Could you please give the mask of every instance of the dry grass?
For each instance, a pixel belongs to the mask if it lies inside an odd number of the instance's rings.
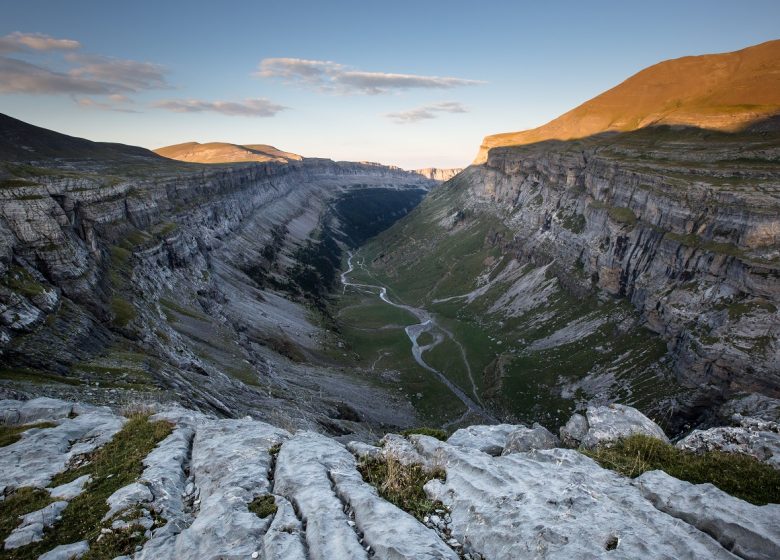
[[[729,494],[755,504],[780,503],[780,471],[746,455],[717,452],[697,454],[680,450],[655,438],[641,435],[635,435],[619,441],[611,447],[604,447],[584,453],[599,462],[602,466],[633,478],[651,470],[662,470],[675,477],[696,484],[711,483]]]
[[[414,516],[420,520],[427,515],[442,505],[428,498],[423,489],[424,485],[432,479],[444,479],[446,475],[443,469],[427,470],[420,464],[406,465],[390,456],[387,460],[367,459],[357,467],[365,481],[376,487],[381,497]]]

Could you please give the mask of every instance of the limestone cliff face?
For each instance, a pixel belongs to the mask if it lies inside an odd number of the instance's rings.
[[[591,289],[627,298],[641,313],[648,326],[664,337],[675,360],[675,368],[682,382],[719,394],[744,389],[780,394],[780,155],[778,134],[734,135],[686,130],[655,129],[579,142],[545,142],[527,147],[491,149],[484,165],[471,166],[459,177],[472,196],[471,205],[499,215],[515,234],[506,250],[527,261],[551,263],[558,277],[574,289]]]
[[[115,162],[97,170],[92,163],[38,169],[35,176],[4,180],[0,193],[0,352],[4,367],[2,380],[41,380],[39,371],[51,376],[52,387],[37,387],[32,393],[62,395],[74,383],[73,395],[86,395],[83,385],[110,385],[117,394],[102,393],[98,401],[135,391],[152,400],[176,399],[230,416],[258,408],[301,422],[333,423],[344,417],[382,423],[405,424],[412,417],[408,406],[326,367],[310,365],[309,355],[322,351],[326,335],[307,308],[316,302],[319,278],[339,265],[332,241],[343,225],[330,207],[342,194],[355,191],[407,192],[415,201],[434,183],[414,173],[383,166],[309,159],[299,162],[211,166],[163,164],[128,171]],[[286,386],[289,382],[301,385],[293,392]],[[24,383],[13,388],[27,395]],[[343,401],[351,403],[345,408],[332,408]],[[346,428],[330,427],[337,434]]]
[[[414,172],[422,176],[436,181],[443,182],[451,179],[463,170],[463,168],[425,168],[413,170]]]

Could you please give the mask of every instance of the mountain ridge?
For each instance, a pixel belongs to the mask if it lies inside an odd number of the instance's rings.
[[[489,150],[498,147],[529,144],[548,140],[570,140],[610,131],[630,131],[653,125],[683,125],[716,130],[738,131],[780,112],[780,38],[732,52],[683,57],[660,62],[639,71],[622,82],[540,127],[524,131],[503,133],[486,136],[473,163],[485,163]]]
[[[197,163],[228,163],[261,162],[273,161],[286,163],[292,161],[302,161],[304,157],[294,153],[281,150],[273,146],[265,144],[235,144],[224,142],[216,142],[202,143],[193,141],[163,147],[153,150],[157,155],[174,160]]]

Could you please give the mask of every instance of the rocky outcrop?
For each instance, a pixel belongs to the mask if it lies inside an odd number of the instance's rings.
[[[638,477],[634,483],[643,495],[658,509],[693,526],[716,539],[720,544],[737,556],[749,560],[770,560],[780,555],[780,529],[778,525],[780,518],[780,504],[756,506],[733,497],[709,484],[696,485],[675,479],[662,471],[650,471]]]
[[[464,168],[423,168],[421,169],[415,169],[414,172],[429,179],[440,182],[445,182],[451,179],[461,172]]]
[[[493,455],[474,446],[478,433],[491,434],[488,426],[474,427],[461,445],[416,434],[406,438],[388,433],[381,448],[355,442],[345,445],[335,439],[309,431],[290,432],[254,419],[219,419],[171,405],[150,418],[175,423],[174,431],[145,458],[142,476],[110,497],[105,532],[129,529],[146,533],[145,541],[128,558],[151,559],[244,557],[270,559],[382,558],[395,559],[609,558],[613,556],[654,559],[683,558],[774,559],[780,545],[780,511],[776,505],[754,506],[729,496],[709,485],[691,485],[656,470],[633,481],[606,469],[574,449],[548,448],[552,434],[540,439],[541,427],[514,426],[503,448]],[[433,510],[420,520],[387,501],[359,474],[358,463],[366,456],[409,464],[411,459],[444,472],[424,486]],[[31,447],[0,448],[0,458],[11,453],[20,467],[36,464],[38,450]],[[48,557],[57,558],[84,553],[91,542],[56,547]],[[260,515],[249,508],[258,497],[275,504]],[[516,446],[521,434],[536,434],[521,449]],[[21,406],[21,402],[0,402],[0,411]],[[50,401],[51,416],[40,420],[72,421],[59,419]],[[41,487],[46,481],[33,478],[23,483]],[[25,517],[17,530],[19,535],[31,525]],[[54,463],[64,468],[67,450]],[[102,411],[121,425],[122,417]]]
[[[668,443],[669,441],[663,430],[653,421],[634,408],[618,404],[611,404],[607,406],[588,407],[585,417],[579,414],[574,414],[567,424],[560,429],[561,439],[569,445],[576,447],[581,446],[590,449],[616,442],[617,440],[629,437],[633,435],[644,435],[655,438]]]
[[[743,417],[736,414],[735,419],[740,426],[728,426],[711,428],[704,430],[695,430],[676,443],[676,447],[683,450],[698,453],[713,451],[719,451],[729,453],[739,453],[753,457],[780,470],[780,425],[775,422]]]

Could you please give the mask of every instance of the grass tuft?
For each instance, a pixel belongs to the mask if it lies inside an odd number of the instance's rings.
[[[616,442],[612,447],[602,447],[592,451],[582,452],[597,461],[600,465],[632,478],[651,470],[662,470],[674,477],[696,484],[711,483],[722,490],[736,497],[757,505],[763,505],[769,503],[780,503],[780,472],[750,456],[719,452],[709,452],[698,454],[680,450],[655,438],[642,435],[634,435]]]
[[[427,470],[421,465],[404,465],[393,457],[389,457],[385,460],[373,459],[366,459],[357,466],[364,480],[374,486],[378,491],[381,497],[414,516],[419,520],[436,509],[442,506],[440,502],[430,500],[426,495],[423,488],[426,483],[433,479],[445,479],[445,472],[441,469]]]
[[[436,428],[424,427],[418,427],[405,430],[401,432],[401,436],[407,437],[411,435],[424,435],[432,437],[437,439],[441,441],[446,441],[449,436],[445,430]]]
[[[261,518],[265,518],[275,514],[278,508],[276,506],[274,497],[269,494],[256,497],[253,501],[248,504],[248,510],[255,514]]]

